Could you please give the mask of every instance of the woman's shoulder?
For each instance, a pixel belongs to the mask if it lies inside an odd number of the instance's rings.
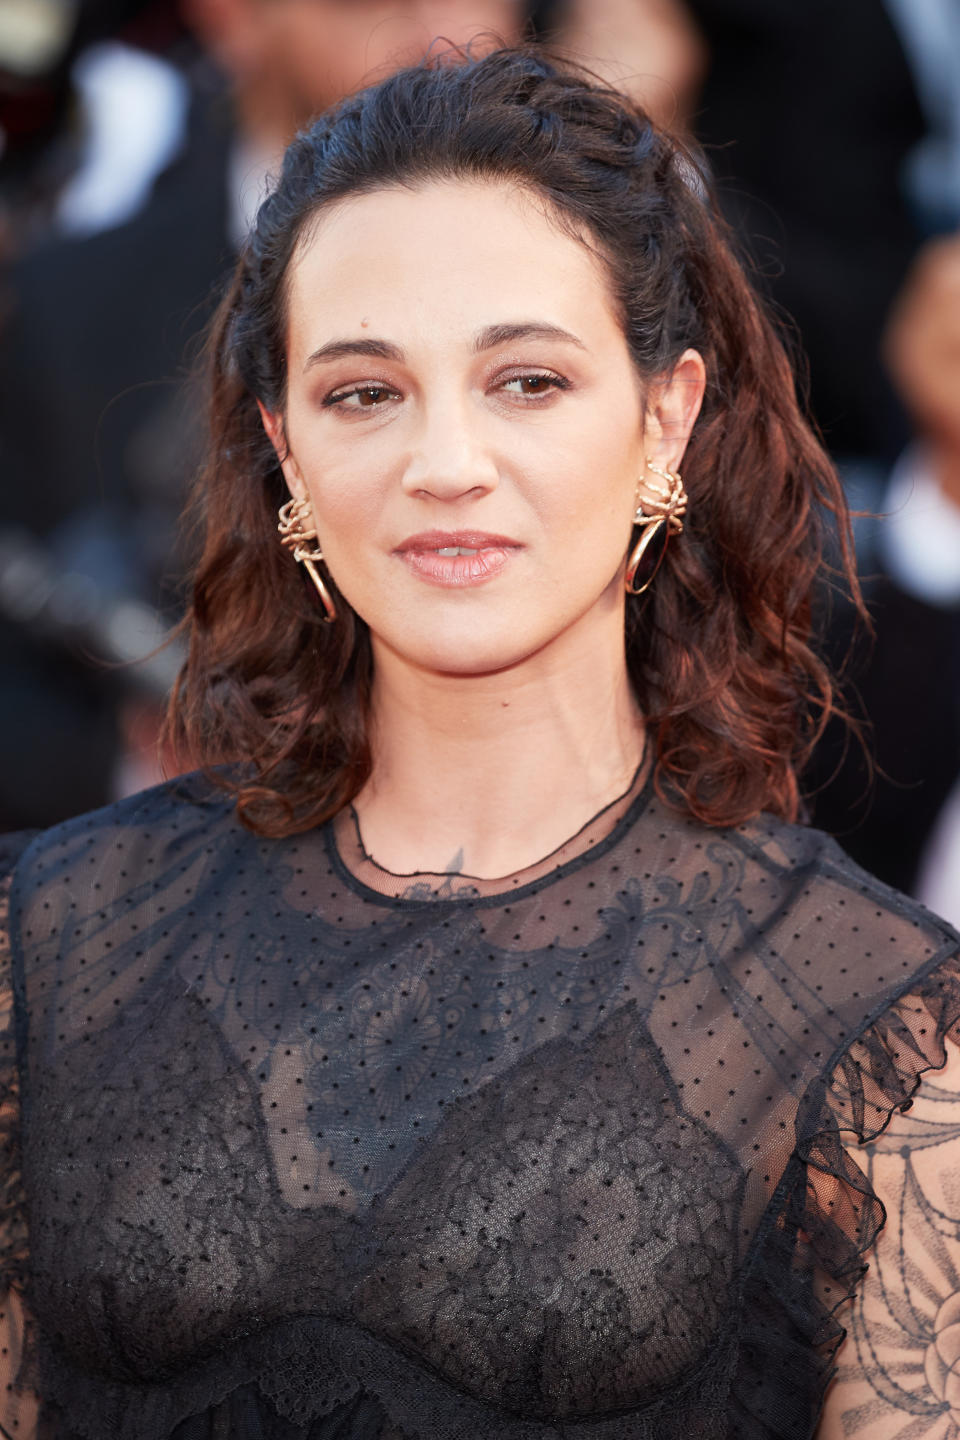
[[[761,1016],[763,1025],[787,1036],[786,1047],[826,1068],[881,1017],[917,1004],[960,1019],[960,934],[945,920],[863,870],[823,831],[764,813],[738,826],[718,831],[677,821],[686,843],[668,831],[668,858],[678,857],[673,870],[683,869],[683,884],[669,890],[666,864],[655,867],[663,892],[688,928],[691,945],[727,987]]]
[[[214,780],[198,772],[178,777],[88,813],[80,814],[9,847],[13,863],[9,872],[9,934],[12,947],[30,971],[56,965],[58,973],[69,957],[83,956],[83,964],[91,965],[95,956],[118,955],[120,928],[131,942],[136,934],[153,937],[149,947],[134,945],[134,952],[162,953],[154,935],[158,916],[185,916],[210,876],[228,869],[232,859],[258,842],[239,822],[233,804]]]
[[[868,1091],[885,1094],[877,1115],[910,1098],[922,1070],[943,1064],[943,1041],[960,1019],[960,935],[949,922],[933,913],[917,900],[889,886],[860,867],[824,832],[764,815],[737,833],[753,872],[752,896],[763,890],[762,877],[769,876],[776,895],[758,929],[752,949],[761,962],[777,955],[784,967],[784,994],[790,994],[790,1012],[801,1018],[800,1035],[825,1062],[824,1074],[831,1076],[835,1098],[856,1131],[870,1131]]]
[[[935,914],[917,899],[890,886],[857,864],[831,835],[809,824],[791,823],[765,812],[729,832],[752,875],[754,885],[762,885],[764,875],[777,891],[782,908],[805,914],[817,926],[827,925],[853,937],[888,931],[892,925],[914,935],[922,933],[960,947],[960,933],[945,919]]]
[[[11,837],[10,858],[21,880],[48,883],[55,878],[68,882],[70,868],[79,865],[91,871],[105,864],[128,873],[144,857],[155,867],[166,853],[221,839],[226,835],[245,833],[236,818],[233,803],[212,779],[199,771],[166,781],[92,811],[81,813],[49,828],[21,837]]]
[[[711,827],[654,803],[645,815],[644,854],[647,875],[682,878],[688,897],[685,903],[709,910],[737,911],[755,935],[778,932],[788,952],[796,941],[807,954],[820,948],[858,950],[875,959],[874,940],[883,950],[903,944],[905,961],[925,952],[926,945],[960,947],[960,935],[949,922],[927,909],[920,901],[888,885],[859,866],[834,838],[811,824],[791,822],[764,811],[733,827]]]

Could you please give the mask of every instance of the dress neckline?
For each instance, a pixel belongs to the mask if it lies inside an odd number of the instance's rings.
[[[649,762],[649,742],[647,738],[640,761],[626,789],[610,801],[549,853],[510,875],[486,878],[461,873],[443,874],[421,871],[398,873],[385,868],[366,850],[354,807],[350,805],[324,827],[328,858],[339,877],[359,896],[394,908],[444,904],[492,905],[539,892],[612,849],[646,809],[653,790],[653,767]]]

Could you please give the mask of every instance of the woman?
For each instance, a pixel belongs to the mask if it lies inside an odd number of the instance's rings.
[[[693,161],[623,100],[522,51],[407,70],[347,102],[293,144],[221,309],[212,344],[212,450],[200,500],[206,539],[190,610],[191,653],[172,711],[177,737],[213,768],[45,833],[22,856],[11,888],[12,994],[7,1105],[5,1431],[43,1437],[523,1440],[812,1436],[853,1295],[883,1212],[853,1147],[911,1101],[920,1071],[944,1065],[944,1034],[960,1015],[958,936],[854,868],[826,837],[797,826],[799,765],[832,699],[808,635],[823,508],[842,508],[834,474],[799,414],[784,353],[732,257]],[[898,1434],[908,1394],[910,1435],[950,1433],[952,1312],[918,1259],[876,1297],[860,1284],[856,1325],[876,1360],[836,1381],[819,1434]],[[960,1249],[940,1228],[937,1253],[948,1276]],[[898,1339],[922,1355],[904,1370]]]

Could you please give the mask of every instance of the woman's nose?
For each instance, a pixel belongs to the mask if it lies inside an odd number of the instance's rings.
[[[494,489],[498,485],[499,473],[494,457],[459,406],[436,408],[424,418],[420,433],[406,463],[402,485],[408,494],[430,496],[442,499],[455,499],[475,492],[478,497]]]

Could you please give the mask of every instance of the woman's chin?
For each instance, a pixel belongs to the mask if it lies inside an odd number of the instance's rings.
[[[447,632],[444,627],[434,627],[431,631],[419,635],[412,633],[396,636],[373,633],[374,656],[385,649],[397,660],[423,672],[460,677],[490,675],[516,667],[543,649],[549,638],[519,635],[516,626],[505,626],[492,633],[477,633],[475,629],[463,630],[453,627]]]

